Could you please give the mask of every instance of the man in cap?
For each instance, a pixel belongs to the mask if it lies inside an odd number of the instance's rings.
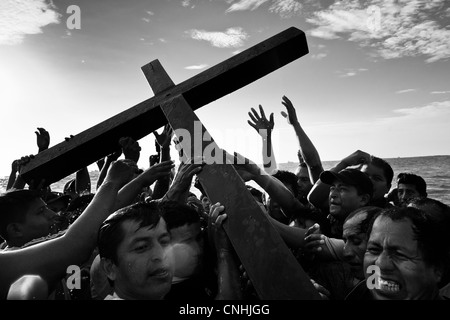
[[[321,173],[320,180],[324,183],[330,185],[329,200],[329,213],[328,217],[331,225],[331,234],[333,237],[342,238],[342,228],[345,218],[353,211],[361,207],[368,205],[371,200],[373,193],[373,185],[369,177],[364,173],[356,169],[344,169],[337,173],[332,171],[325,171]]]

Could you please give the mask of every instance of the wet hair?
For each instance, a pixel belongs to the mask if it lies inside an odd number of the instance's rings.
[[[292,172],[284,170],[278,170],[275,174],[271,175],[281,181],[282,183],[286,185],[286,184],[290,185],[293,191],[293,194],[295,198],[297,198],[299,193],[297,181],[298,181],[298,177]]]
[[[344,223],[357,215],[366,213],[366,217],[362,220],[358,227],[358,232],[361,233],[367,233],[370,226],[374,217],[382,211],[382,208],[373,206],[364,206],[353,211],[345,218]]]
[[[391,186],[394,174],[394,172],[391,166],[387,161],[383,159],[372,155],[371,158],[371,162],[373,165],[382,169],[384,173],[384,175],[386,179],[387,184],[389,187]]]
[[[397,186],[400,184],[409,184],[414,185],[419,193],[422,197],[426,197],[427,195],[426,187],[426,183],[424,179],[421,177],[415,174],[411,173],[399,173],[397,177]]]
[[[12,223],[21,223],[25,221],[27,211],[29,210],[30,205],[33,201],[37,199],[41,199],[39,192],[35,190],[21,189],[9,189],[8,191],[0,195],[0,235],[3,239],[7,240],[7,226]]]
[[[110,259],[114,264],[118,265],[118,259],[117,250],[125,236],[125,232],[122,227],[123,223],[127,221],[137,222],[139,224],[139,228],[154,228],[159,222],[162,217],[162,212],[161,207],[157,201],[151,201],[149,202],[140,202],[127,206],[116,211],[107,218],[102,224],[99,229],[97,244],[100,256],[102,258]]]
[[[194,208],[189,205],[185,204],[181,204],[177,202],[167,201],[169,202],[163,202],[160,204],[161,214],[166,222],[168,231],[174,228],[195,223],[200,222],[200,217],[198,212]]]
[[[447,205],[438,200],[429,198],[413,198],[408,201],[408,206],[417,208],[421,210],[433,220],[439,223],[445,224],[445,226],[450,232],[450,206]]]
[[[371,232],[375,221],[380,216],[386,217],[394,221],[410,220],[412,224],[413,237],[418,243],[418,247],[422,254],[425,262],[430,265],[444,268],[444,271],[449,264],[449,238],[444,225],[433,219],[423,211],[414,207],[391,207],[382,210],[379,214],[374,217],[371,224],[368,229],[368,236]]]

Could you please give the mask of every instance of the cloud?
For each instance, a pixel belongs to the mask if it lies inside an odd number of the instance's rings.
[[[192,70],[199,70],[204,69],[209,66],[206,64],[202,64],[198,65],[187,66],[183,69]]]
[[[303,6],[298,0],[239,0],[232,4],[226,11],[227,12],[241,11],[250,10],[252,11],[258,9],[259,7],[267,2],[272,2],[269,8],[269,12],[275,13],[279,15],[283,18],[289,18],[297,14],[299,14]],[[235,1],[227,1],[227,3],[231,3]]]
[[[159,38],[158,40],[162,43],[167,43],[167,40],[163,38]]]
[[[268,1],[269,0],[239,0],[239,1],[231,5],[226,11],[227,12],[240,11],[250,10],[254,10],[258,8],[260,6]]]
[[[236,27],[234,28],[229,28],[224,32],[209,32],[209,31],[193,29],[186,32],[189,36],[196,40],[204,40],[210,42],[213,46],[221,48],[228,48],[232,47],[236,48],[244,45],[244,41],[249,37],[247,33],[240,27]]]
[[[439,18],[441,12],[447,12],[444,7],[450,5],[444,0],[436,0],[432,1],[424,0],[370,0],[366,1],[350,0],[334,2],[328,9],[315,11],[306,21],[316,26],[308,32],[312,36],[327,39],[345,38],[358,44],[363,47],[373,48],[375,55],[387,59],[393,59],[403,57],[410,57],[425,56],[427,63],[450,58],[450,32],[444,19]]]
[[[442,117],[446,115],[450,115],[450,101],[443,101],[441,102],[433,102],[427,105],[421,107],[407,108],[396,109],[392,112],[411,118],[415,118],[418,119],[429,118]]]
[[[403,89],[405,90],[401,90],[394,92],[397,94],[401,94],[405,93],[412,92],[416,91],[416,89]]]
[[[181,3],[183,7],[187,7],[190,6],[190,0],[183,0]]]
[[[356,69],[347,69],[344,71],[337,71],[337,72],[339,75],[339,77],[343,78],[356,76],[358,74],[362,72],[368,71],[368,69],[364,68],[360,68]]]
[[[315,60],[320,60],[326,57],[328,55],[325,53],[319,53],[317,54],[313,54],[312,53],[311,58]]]
[[[59,24],[61,15],[55,11],[54,5],[44,0],[0,0],[0,45],[14,45],[22,43],[26,35],[42,33],[42,28],[50,24]]]
[[[302,4],[295,0],[277,0],[279,1],[274,1],[270,8],[269,9],[270,12],[273,12],[278,14],[283,18],[289,18],[299,13],[301,13],[300,12],[302,8]]]
[[[450,91],[432,91],[431,94],[449,94],[450,92]]]
[[[150,21],[150,19],[148,18],[143,18],[141,19],[147,23],[151,22]]]

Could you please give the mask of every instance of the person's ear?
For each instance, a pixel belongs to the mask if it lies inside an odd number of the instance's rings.
[[[23,234],[22,227],[20,223],[11,223],[7,225],[6,232],[7,230],[8,239],[21,237]]]
[[[100,264],[102,269],[110,280],[114,281],[116,279],[117,273],[117,267],[112,260],[105,258],[101,258]]]

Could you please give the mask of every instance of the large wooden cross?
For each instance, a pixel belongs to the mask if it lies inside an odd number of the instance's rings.
[[[296,28],[289,28],[283,32],[235,56],[176,86],[157,60],[145,65],[142,69],[155,94],[154,97],[92,128],[81,133],[70,140],[45,151],[38,155],[23,174],[26,179],[45,178],[49,181],[56,181],[118,148],[116,143],[121,136],[129,136],[139,139],[168,122],[176,133],[181,129],[195,137],[195,125],[201,125],[201,153],[203,156],[205,148],[220,150],[212,138],[203,141],[205,133],[210,136],[193,111],[198,108],[253,81],[307,53],[308,49],[304,33]],[[264,300],[283,299],[319,299],[319,295],[306,274],[285,244],[280,236],[247,189],[243,181],[232,166],[223,163],[206,165],[198,177],[207,195],[213,203],[220,202],[224,205],[229,218],[225,225],[225,229],[260,298]],[[180,143],[184,149],[195,150],[196,139],[183,139]],[[83,165],[72,164],[78,161]]]

